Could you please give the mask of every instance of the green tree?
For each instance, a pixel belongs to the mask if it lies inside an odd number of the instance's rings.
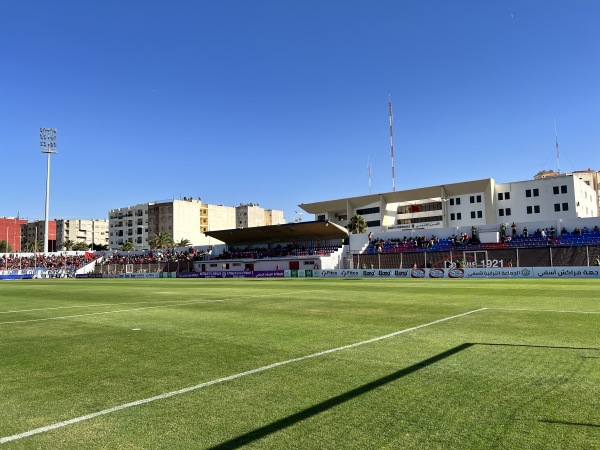
[[[122,246],[120,250],[123,251],[134,251],[135,249],[134,243],[127,241]]]
[[[356,215],[352,216],[348,225],[348,228],[351,233],[355,234],[360,233],[364,233],[367,229],[368,228],[363,216],[359,215]]]
[[[67,239],[62,243],[61,248],[67,251],[71,251],[76,243],[73,241],[69,239]]]
[[[36,241],[28,241],[24,243],[22,250],[24,252],[31,252],[31,253],[44,251],[43,250],[43,242],[40,238]]]
[[[0,240],[0,253],[9,253],[13,251],[11,245],[6,240],[2,240],[1,242]]]
[[[109,249],[108,245],[96,244],[92,244],[92,250],[97,251],[105,251],[109,250]]]
[[[156,249],[164,249],[173,247],[173,240],[172,236],[168,233],[164,232],[159,232],[150,240],[150,244],[151,248]]]
[[[181,239],[180,241],[176,242],[174,242],[173,246],[179,248],[182,247],[187,247],[191,245],[191,241],[188,239]]]
[[[72,250],[81,251],[88,250],[90,245],[83,241],[81,241],[76,243],[72,246]]]

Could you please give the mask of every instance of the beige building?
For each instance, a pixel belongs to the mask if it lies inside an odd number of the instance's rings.
[[[121,248],[125,242],[131,242],[137,250],[144,250],[149,249],[152,238],[158,233],[168,233],[176,243],[186,239],[194,246],[222,244],[221,242],[207,236],[203,233],[210,231],[239,228],[244,228],[285,223],[282,210],[265,210],[256,204],[242,205],[235,207],[202,203],[200,199],[194,199],[190,197],[184,197],[180,200],[168,200],[151,202],[134,206],[115,209],[109,211],[109,249],[114,250]]]
[[[69,241],[74,243],[85,242],[88,246],[95,245],[108,245],[109,237],[109,224],[107,219],[97,219],[85,220],[73,219],[71,220],[56,220],[56,237],[58,250],[64,249],[64,242]]]
[[[188,240],[191,245],[201,245],[200,241],[202,228],[209,225],[202,225],[203,219],[208,219],[208,217],[201,217],[203,212],[208,215],[207,209],[202,207],[201,200],[195,200],[191,198],[184,197],[184,199],[153,203],[148,205],[148,239],[150,240],[159,233],[168,233],[172,237],[174,242],[179,242],[183,240]]]
[[[235,209],[236,220],[234,228],[246,228],[284,224],[285,220],[283,215],[283,211],[279,210],[265,210],[257,204],[250,203],[248,204],[241,204],[237,207]]]

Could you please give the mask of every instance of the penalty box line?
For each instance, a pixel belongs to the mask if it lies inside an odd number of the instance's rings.
[[[489,308],[481,308],[440,319],[427,323],[408,328],[359,342],[338,347],[303,356],[282,361],[235,374],[201,383],[196,385],[135,401],[63,421],[10,436],[0,437],[0,444],[10,442],[70,425],[133,407],[183,394],[217,384],[233,380],[272,369],[289,364],[302,361],[361,346],[397,336],[406,333],[486,310]]]

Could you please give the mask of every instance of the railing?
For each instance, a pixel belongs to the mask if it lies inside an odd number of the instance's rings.
[[[515,248],[508,247],[502,248],[485,247],[479,246],[458,248],[450,251],[426,252],[421,251],[373,254],[357,253],[352,255],[353,268],[367,268],[384,269],[421,267],[443,268],[462,265],[468,267],[528,267],[579,266],[593,266],[600,257],[600,246],[567,246],[525,248],[521,247]]]

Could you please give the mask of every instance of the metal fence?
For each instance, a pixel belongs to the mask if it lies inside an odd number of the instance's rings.
[[[600,257],[600,246],[579,246],[575,247],[519,248],[494,249],[460,250],[441,252],[407,252],[388,254],[353,254],[351,260],[353,267],[344,268],[386,269],[420,267],[443,268],[463,266],[468,267],[542,267],[565,266],[591,266],[596,264],[596,259]]]
[[[132,273],[174,272],[184,272],[193,271],[194,269],[193,261],[189,261],[176,261],[156,263],[130,264],[97,264],[93,273],[111,274]]]

